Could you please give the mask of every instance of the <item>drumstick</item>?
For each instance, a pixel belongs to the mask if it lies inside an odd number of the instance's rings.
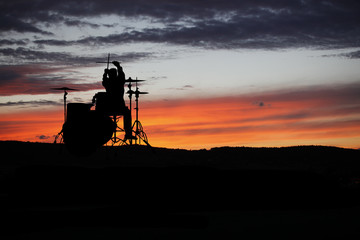
[[[108,58],[107,65],[107,69],[109,69],[109,65],[110,53],[108,53]]]

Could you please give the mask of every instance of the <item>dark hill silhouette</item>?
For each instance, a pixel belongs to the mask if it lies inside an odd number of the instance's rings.
[[[360,162],[359,151],[355,150],[321,146],[306,146],[275,148],[224,147],[207,150],[192,150],[153,148],[143,146],[103,147],[89,157],[75,157],[68,153],[64,145],[16,142],[0,142],[0,146],[3,156],[0,165],[0,209],[2,218],[5,222],[1,235],[9,237],[20,237],[37,236],[66,238],[70,234],[82,232],[88,238],[95,237],[97,233],[121,236],[125,232],[131,238],[138,238],[142,233],[157,238],[168,239],[168,234],[174,234],[180,239],[191,237],[198,238],[227,234],[233,234],[239,237],[265,238],[272,237],[291,239],[302,239],[312,232],[320,239],[325,237],[356,238],[360,236],[358,228],[360,209]],[[140,235],[130,235],[135,228]]]
[[[324,146],[300,146],[276,148],[227,147],[221,147],[208,150],[192,150],[157,148],[150,148],[143,146],[103,147],[93,154],[89,156],[79,157],[71,155],[62,144],[37,143],[27,142],[5,141],[0,141],[0,148],[3,154],[2,155],[1,165],[10,165],[18,167],[23,165],[40,164],[66,165],[103,166],[109,165],[130,166],[148,166],[152,167],[169,166],[182,166],[186,165],[195,166],[209,166],[218,168],[245,169],[253,168],[258,169],[294,169],[298,170],[339,171],[354,171],[360,164],[359,160],[360,151],[358,150]]]

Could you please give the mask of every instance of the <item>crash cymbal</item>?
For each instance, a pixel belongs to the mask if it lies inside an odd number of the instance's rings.
[[[61,87],[63,88],[51,88],[51,90],[55,90],[70,91],[70,90],[73,91],[79,91],[76,89],[65,87]]]

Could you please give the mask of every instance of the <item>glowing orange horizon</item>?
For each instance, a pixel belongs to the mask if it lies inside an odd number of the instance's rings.
[[[239,98],[237,99],[211,99],[203,101],[194,100],[184,101],[180,104],[176,103],[172,108],[152,108],[151,105],[144,107],[141,113],[141,120],[149,136],[156,136],[160,146],[175,147],[181,147],[193,149],[206,148],[221,146],[262,146],[266,147],[277,146],[304,145],[333,145],[341,147],[358,148],[360,137],[360,117],[354,108],[340,114],[338,109],[325,109],[321,112],[313,110],[315,102],[299,102],[290,104],[286,102],[276,102],[269,106],[256,106],[250,101],[242,101],[245,99]],[[223,108],[217,108],[220,104],[224,104]]]
[[[295,145],[329,145],[350,148],[360,148],[360,106],[358,92],[359,84],[338,90],[326,88],[303,91],[282,91],[250,95],[197,99],[159,100],[155,101],[141,102],[140,109],[140,120],[152,146],[160,147],[196,149],[224,146],[232,146],[277,147]],[[41,141],[52,142],[62,125],[63,117],[62,107],[58,107],[52,110],[11,114],[7,113],[0,114],[1,133],[0,140]]]
[[[35,111],[28,112],[28,111],[23,112],[0,114],[1,118],[0,122],[2,126],[1,127],[1,131],[0,140],[9,140],[26,141],[49,142],[54,142],[54,136],[61,130],[63,119],[63,113],[61,108],[56,108],[56,109],[44,111],[43,110]]]

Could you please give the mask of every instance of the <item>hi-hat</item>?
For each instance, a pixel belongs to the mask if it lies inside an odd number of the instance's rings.
[[[79,91],[76,89],[65,87],[61,87],[63,88],[52,88],[50,89],[55,90],[70,91],[70,90],[73,91]]]
[[[137,91],[130,90],[126,92],[128,93],[126,94],[150,94],[147,92],[141,92],[137,90]]]
[[[130,82],[142,82],[147,80],[143,80],[133,79],[130,78],[124,81],[129,83]]]

